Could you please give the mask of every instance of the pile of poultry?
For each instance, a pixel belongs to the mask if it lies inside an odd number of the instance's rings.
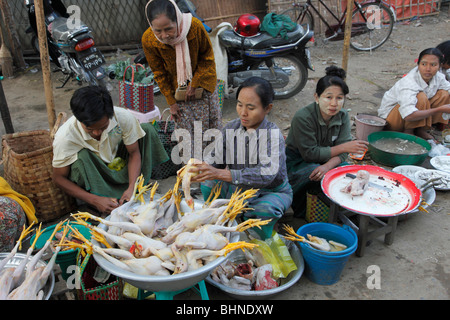
[[[230,243],[230,235],[234,232],[242,232],[250,228],[267,224],[271,220],[250,219],[237,225],[235,217],[246,210],[246,201],[255,195],[257,191],[253,189],[243,192],[239,190],[229,199],[218,199],[222,186],[218,184],[201,208],[196,208],[190,192],[189,164],[180,170],[174,188],[158,198],[156,194],[158,183],[144,185],[144,180],[141,175],[135,183],[133,199],[113,211],[107,220],[86,212],[80,212],[71,215],[77,223],[90,228],[91,238],[87,239],[75,228],[65,221],[59,223],[42,248],[33,256],[31,255],[36,246],[36,242],[43,232],[40,225],[36,230],[35,238],[27,252],[27,258],[17,267],[5,267],[20,249],[23,239],[33,231],[31,225],[23,231],[15,247],[0,263],[0,300],[7,299],[33,300],[45,297],[43,289],[53,269],[57,254],[66,248],[73,249],[81,249],[83,255],[97,253],[116,266],[124,270],[141,275],[151,275],[162,276],[181,273],[197,269],[221,256],[225,256],[230,252],[237,249],[252,249],[258,245],[241,241]],[[52,256],[46,267],[36,267],[46,250],[52,246]],[[189,209],[182,213],[180,204],[182,197],[180,185],[181,183]],[[89,219],[104,225],[105,229],[87,222]],[[55,237],[61,240],[55,242]]]
[[[16,254],[21,248],[22,242],[26,236],[33,232],[32,228],[34,223],[27,228],[24,227],[22,232],[15,246],[11,251],[4,259],[0,261],[0,300],[42,300],[44,297],[44,288],[50,276],[54,266],[57,255],[61,248],[61,244],[65,241],[65,237],[70,229],[65,225],[60,242],[56,246],[55,251],[50,260],[46,266],[38,266],[38,262],[41,260],[44,253],[49,247],[56,232],[62,228],[64,221],[58,224],[50,238],[45,243],[43,247],[33,256],[32,253],[35,248],[37,240],[42,234],[41,225],[36,230],[35,239],[26,253],[26,257],[21,262],[18,266],[8,267],[8,263]]]
[[[78,222],[91,229],[91,238],[104,245],[99,245],[85,239],[82,243],[66,240],[64,244],[72,248],[79,248],[90,253],[97,253],[116,266],[124,270],[141,275],[150,275],[163,276],[181,273],[197,269],[221,256],[225,256],[230,252],[237,249],[251,249],[257,245],[241,241],[230,243],[230,234],[234,232],[242,232],[248,228],[257,227],[267,224],[271,220],[250,219],[237,225],[235,221],[236,216],[246,210],[246,200],[254,196],[257,191],[253,189],[242,192],[238,190],[230,199],[218,199],[220,192],[221,185],[217,184],[201,208],[196,208],[190,194],[190,176],[186,177],[188,165],[180,170],[174,187],[160,198],[155,197],[158,186],[158,182],[144,186],[142,175],[136,180],[134,198],[112,211],[108,219],[103,219],[86,212],[79,212],[71,216]],[[180,204],[182,196],[179,190],[181,183],[189,209],[182,213]],[[86,221],[90,219],[103,224],[106,228],[92,225]],[[144,198],[145,193],[149,193],[149,201]]]

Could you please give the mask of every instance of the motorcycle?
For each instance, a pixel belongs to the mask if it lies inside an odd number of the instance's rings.
[[[306,26],[297,25],[294,29],[286,34],[287,38],[279,36],[273,38],[268,32],[261,32],[259,28],[260,24],[259,20],[256,16],[245,14],[238,19],[234,27],[230,25],[230,29],[217,34],[221,48],[225,49],[228,62],[228,86],[237,87],[246,79],[255,76],[266,79],[271,83],[275,93],[275,99],[286,99],[292,97],[303,89],[308,79],[308,69],[314,71],[309,51],[306,45],[313,37],[314,33]],[[177,4],[182,12],[189,12],[195,17],[202,21],[207,31],[212,31],[196,13],[195,6],[188,0],[178,0]],[[135,59],[135,63],[146,63],[145,56],[142,51]]]
[[[256,76],[266,79],[271,83],[275,93],[275,99],[287,99],[300,92],[304,87],[308,78],[308,69],[314,71],[309,51],[305,44],[313,38],[313,31],[309,30],[309,25],[305,28],[298,24],[293,30],[286,33],[286,37],[278,36],[274,37],[266,32],[261,32],[259,28],[259,19],[252,15],[242,15],[237,21],[234,28],[222,31],[218,36],[221,47],[225,48],[228,60],[228,86],[237,87],[249,77]]]
[[[69,16],[65,7],[61,0],[44,0],[43,2],[48,44],[48,48],[51,61],[57,65],[59,71],[66,75],[60,88],[64,87],[69,80],[74,77],[80,84],[84,82],[90,85],[97,85],[106,87],[106,72],[102,66],[105,62],[104,56],[95,46],[94,40],[90,28],[80,21],[75,25],[69,25],[68,21]],[[26,32],[32,34],[31,44],[35,50],[39,51],[34,0],[23,0],[27,9],[30,25]]]

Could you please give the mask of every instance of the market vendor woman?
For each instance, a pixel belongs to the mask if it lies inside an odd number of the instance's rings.
[[[202,134],[208,129],[215,128],[220,129],[222,125],[221,113],[218,92],[214,53],[209,36],[201,22],[189,13],[181,13],[174,0],[154,0],[148,2],[145,12],[150,26],[144,33],[142,37],[142,46],[148,63],[154,74],[154,78],[157,83],[169,106],[171,114],[176,123],[177,128],[187,130],[191,137],[191,152],[193,157],[195,145],[206,147],[206,142],[194,139],[199,135],[194,133],[194,123],[201,124]],[[180,93],[185,86],[185,97],[176,94],[178,89]]]
[[[216,144],[216,148],[212,155],[194,169],[200,173],[191,181],[202,182],[201,189],[206,201],[212,189],[218,182],[222,182],[221,198],[229,198],[238,189],[246,190],[253,188],[259,190],[255,197],[249,200],[248,207],[254,209],[244,212],[244,219],[252,218],[273,219],[267,226],[263,226],[262,231],[256,230],[262,238],[270,237],[273,227],[276,222],[290,206],[292,201],[292,191],[287,178],[284,139],[278,127],[267,119],[266,115],[272,110],[274,94],[272,87],[268,81],[257,77],[253,77],[244,81],[237,91],[237,103],[236,110],[239,118],[231,121],[225,125],[222,131],[223,140]]]
[[[409,72],[406,76],[401,79],[388,91],[384,95],[378,113],[379,116],[387,120],[386,130],[397,131],[416,135],[427,140],[435,139],[428,131],[433,124],[441,123],[447,124],[449,120],[444,120],[443,113],[450,113],[450,82],[446,81],[444,74],[439,71],[444,60],[442,53],[437,48],[430,48],[422,51],[419,56],[418,61],[418,65]]]
[[[328,171],[346,162],[348,153],[362,153],[366,150],[368,142],[360,140],[352,140],[350,129],[351,125],[348,113],[343,108],[345,97],[349,90],[344,80],[346,74],[344,70],[335,66],[331,66],[326,69],[326,75],[319,80],[316,86],[316,91],[314,95],[315,101],[297,111],[293,118],[288,136],[286,140],[286,157],[288,177],[294,193],[294,199],[292,206],[295,217],[304,217],[306,210],[306,193],[311,189],[317,189],[322,178]]]
[[[153,167],[169,159],[155,130],[151,124],[147,123],[140,125],[136,118],[126,109],[113,106],[112,98],[106,89],[98,86],[89,86],[78,89],[71,98],[70,105],[73,115],[60,127],[55,136],[54,142],[53,171],[53,182],[70,195],[87,203],[102,213],[109,213],[118,206],[131,199],[135,181],[142,172],[147,183],[151,176],[151,172]],[[125,161],[125,167],[121,168],[107,167],[117,156]]]

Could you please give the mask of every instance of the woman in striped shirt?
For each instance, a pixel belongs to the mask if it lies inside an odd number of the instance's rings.
[[[254,209],[244,212],[244,219],[255,218],[272,219],[270,223],[261,229],[253,228],[264,239],[271,236],[274,225],[277,221],[291,205],[293,195],[287,176],[284,138],[279,128],[273,123],[267,120],[266,115],[272,110],[274,94],[272,86],[268,81],[258,77],[253,77],[244,81],[237,91],[237,104],[236,108],[239,118],[231,121],[225,125],[221,135],[222,139],[216,139],[215,151],[193,170],[199,173],[192,181],[201,183],[201,190],[206,201],[212,189],[216,184],[221,182],[222,186],[220,198],[229,198],[238,189],[246,190],[252,188],[260,190],[249,202],[248,207]]]

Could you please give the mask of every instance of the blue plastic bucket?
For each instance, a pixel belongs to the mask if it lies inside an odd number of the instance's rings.
[[[339,281],[342,272],[350,256],[357,250],[358,240],[356,233],[351,228],[346,225],[341,227],[333,224],[327,223],[318,222],[306,224],[297,230],[297,234],[306,238],[308,234],[341,243],[347,246],[345,250],[333,252],[327,252],[312,248],[309,244],[298,242],[300,246],[303,257],[305,261],[305,273],[308,278],[315,283],[322,285],[330,285]]]

